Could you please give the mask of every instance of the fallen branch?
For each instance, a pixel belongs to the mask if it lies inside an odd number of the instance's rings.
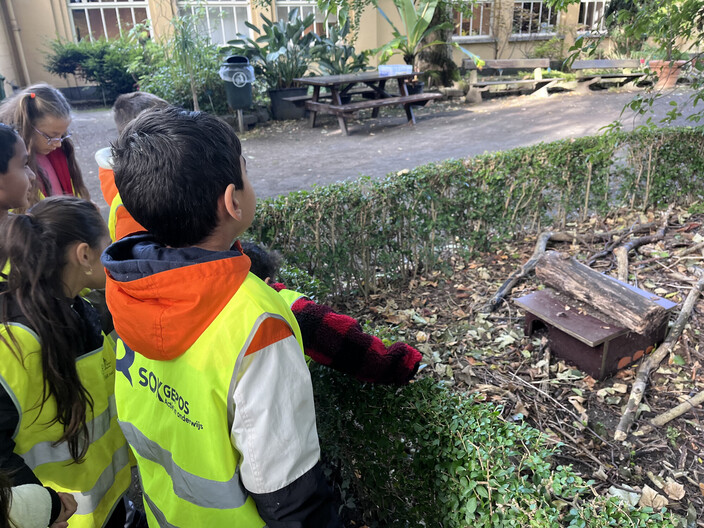
[[[638,370],[626,408],[617,427],[614,437],[615,441],[624,441],[635,419],[635,415],[643,397],[651,371],[656,368],[677,342],[683,331],[687,321],[690,317],[697,299],[704,287],[704,277],[697,282],[690,292],[675,323],[662,344],[658,349],[645,359]]]
[[[605,249],[595,254],[587,260],[587,265],[591,266],[596,260],[612,253],[613,249],[619,245],[623,237],[633,234],[645,232],[650,232],[652,228],[657,224],[654,223],[649,223],[645,224],[635,224],[629,228],[605,233],[610,236],[606,239],[611,241],[607,245]],[[611,240],[615,236],[619,238],[615,240]]]
[[[699,405],[704,403],[704,391],[702,391],[666,412],[654,417],[650,422],[654,427],[659,427],[678,417]]]
[[[704,242],[701,242],[692,246],[676,251],[673,256],[677,259],[693,253],[704,249]],[[660,265],[659,260],[661,260],[661,257],[656,257],[654,258],[650,258],[643,261],[639,262],[639,265],[643,265],[647,264],[647,266],[640,268],[639,271],[642,272],[648,271],[655,268]]]
[[[617,262],[617,279],[626,283],[628,282],[628,254],[639,247],[659,241],[664,238],[673,207],[671,204],[664,216],[664,220],[660,228],[655,234],[634,239],[622,245],[615,248],[613,252]]]
[[[552,238],[554,232],[546,231],[539,235],[533,254],[529,260],[520,268],[509,277],[502,285],[496,293],[483,309],[484,313],[491,313],[502,303],[506,295],[508,295],[516,284],[529,273],[534,269],[541,255],[545,252],[548,241]]]

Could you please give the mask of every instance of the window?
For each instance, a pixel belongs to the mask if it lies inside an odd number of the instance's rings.
[[[69,12],[76,41],[88,38],[92,41],[101,38],[111,39],[120,37],[123,33],[138,24],[149,19],[148,0],[68,0]]]
[[[213,43],[223,45],[236,38],[238,34],[250,35],[250,29],[245,25],[245,21],[251,21],[251,14],[248,0],[209,0],[196,3],[178,1],[179,12],[197,15],[202,13],[203,17],[199,21],[202,32],[208,34]]]
[[[454,11],[454,30],[453,35],[461,37],[488,36],[492,36],[491,22],[493,2],[478,2],[473,4],[472,10],[470,14],[464,14],[459,11]]]
[[[286,1],[281,1],[276,3],[277,20],[287,20],[290,12],[298,7],[298,18],[303,19],[311,13],[315,13],[315,20],[312,29],[317,35],[327,35],[327,28],[337,24],[335,17],[331,17],[326,22],[324,13],[317,8],[315,1],[301,0],[290,0]]]
[[[594,31],[596,32],[605,31],[605,25],[604,14],[607,3],[607,0],[581,0],[578,22],[580,31]]]
[[[514,3],[513,24],[513,34],[519,36],[523,36],[539,34],[548,34],[555,33],[555,28],[557,24],[558,13],[549,6],[540,1],[518,1]]]

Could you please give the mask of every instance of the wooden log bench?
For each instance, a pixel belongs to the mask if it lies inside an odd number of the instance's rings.
[[[637,84],[646,77],[646,73],[642,71],[632,71],[641,69],[642,66],[639,59],[594,59],[590,60],[575,60],[570,67],[571,70],[577,72],[577,79],[576,90],[585,92],[589,91],[591,86],[599,84],[614,84],[620,87],[636,87]],[[610,73],[598,72],[589,74],[588,70],[621,70]]]
[[[310,101],[305,102],[306,109],[310,111],[315,115],[317,113],[330,114],[338,116],[343,133],[347,136],[348,132],[344,120],[352,116],[362,110],[371,109],[376,112],[380,107],[400,105],[404,107],[409,123],[415,124],[415,117],[412,111],[411,106],[415,104],[423,103],[444,97],[439,93],[429,92],[427,93],[371,99],[339,105]]]
[[[526,335],[531,335],[543,326],[547,331],[548,344],[555,356],[564,359],[596,379],[604,379],[618,370],[640,360],[665,338],[668,326],[669,313],[676,305],[670,301],[600,273],[578,262],[566,255],[551,251],[542,256],[536,267],[536,275],[550,288],[538,291],[515,300],[516,304],[526,311],[525,328]]]
[[[485,61],[484,70],[495,70],[499,72],[502,78],[498,80],[479,80],[478,73],[478,68],[472,59],[464,59],[462,65],[464,69],[470,71],[468,100],[481,103],[482,93],[487,92],[518,92],[527,93],[537,97],[547,97],[549,89],[560,83],[560,79],[552,78],[542,79],[542,69],[550,67],[550,59],[538,59],[497,59]],[[532,79],[503,78],[504,70],[533,70]]]

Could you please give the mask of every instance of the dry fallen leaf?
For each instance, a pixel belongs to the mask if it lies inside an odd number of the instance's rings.
[[[428,338],[428,334],[422,331],[418,331],[415,336],[418,343],[423,343],[427,342]]]
[[[663,496],[659,494],[654,490],[648,486],[644,484],[642,491],[642,495],[639,502],[639,507],[650,507],[656,510],[660,509],[667,506],[668,500]]]
[[[671,478],[669,476],[663,489],[663,490],[671,500],[675,500],[680,501],[685,495],[685,491],[684,486],[680,484]]]

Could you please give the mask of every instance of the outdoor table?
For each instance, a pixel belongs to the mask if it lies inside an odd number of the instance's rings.
[[[426,93],[409,95],[406,81],[416,76],[419,72],[384,74],[380,74],[377,70],[359,73],[339,75],[306,77],[294,79],[298,84],[304,86],[313,86],[314,90],[312,97],[292,98],[300,101],[304,100],[306,108],[310,112],[309,121],[310,127],[315,127],[316,118],[318,113],[332,114],[337,116],[340,128],[344,134],[348,134],[345,119],[354,113],[364,109],[372,109],[372,117],[377,117],[381,106],[403,105],[409,124],[415,124],[415,117],[411,105],[442,97],[441,93]],[[398,84],[399,95],[391,94],[386,90],[386,82],[394,79]],[[361,101],[352,102],[349,96],[360,93],[369,98]],[[361,91],[353,89],[354,85],[364,84],[367,88]],[[321,87],[327,88],[330,92],[329,96],[321,95]]]

